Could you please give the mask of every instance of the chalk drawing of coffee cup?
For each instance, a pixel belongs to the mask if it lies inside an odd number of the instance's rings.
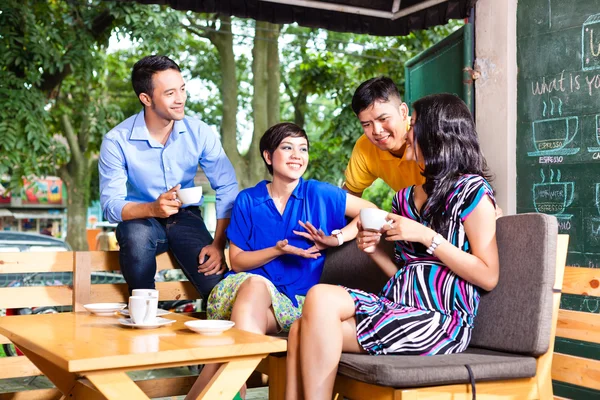
[[[578,117],[561,117],[535,121],[533,123],[533,139],[535,148],[540,152],[554,151],[562,149],[567,145],[572,142],[578,131]]]
[[[554,215],[559,215],[563,214],[567,207],[570,206],[573,201],[574,187],[574,182],[556,182],[552,183],[536,183],[533,187],[533,200],[535,209],[539,212]]]
[[[597,115],[596,116],[596,126],[595,135],[596,141],[598,144],[598,146],[594,146],[588,147],[588,151],[591,152],[600,152],[600,114],[599,114]]]

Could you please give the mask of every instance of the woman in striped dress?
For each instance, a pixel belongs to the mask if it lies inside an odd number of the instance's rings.
[[[366,293],[360,290],[330,285],[317,285],[308,292],[302,316],[291,328],[288,347],[288,361],[287,398],[327,399],[331,399],[337,367],[342,351],[368,354],[427,355],[457,353],[465,350],[469,343],[479,301],[479,290],[492,290],[498,282],[498,257],[495,233],[495,202],[492,189],[486,179],[486,163],[481,153],[472,117],[467,107],[458,97],[448,94],[426,96],[414,103],[410,129],[407,135],[406,158],[418,162],[426,179],[425,184],[402,189],[394,196],[392,213],[388,214],[389,225],[378,232],[361,230],[357,237],[357,246],[367,253],[391,278],[379,294]],[[377,245],[382,239],[395,242],[395,260],[391,260]]]

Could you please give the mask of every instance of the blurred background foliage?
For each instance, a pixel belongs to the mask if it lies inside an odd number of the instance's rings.
[[[342,186],[344,170],[355,142],[363,132],[350,107],[351,96],[362,81],[378,75],[390,75],[403,95],[404,81],[404,63],[462,26],[461,21],[400,37],[375,37],[288,25],[280,26],[236,18],[177,11],[163,6],[95,0],[3,0],[0,6],[0,153],[0,176],[11,178],[11,189],[21,185],[24,177],[59,175],[67,185],[68,195],[69,241],[75,249],[86,247],[84,243],[72,243],[85,227],[85,211],[90,202],[98,197],[97,159],[102,136],[123,119],[142,109],[131,87],[130,72],[135,61],[148,54],[165,54],[180,64],[189,92],[187,112],[210,124],[221,136],[226,150],[241,177],[249,169],[263,168],[259,155],[248,151],[265,130],[256,121],[256,96],[265,96],[257,90],[254,63],[262,40],[274,44],[278,57],[276,70],[267,70],[267,80],[277,82],[279,115],[269,117],[269,121],[294,121],[306,130],[311,141],[310,164],[306,176]],[[391,192],[384,183],[379,182],[364,193],[366,197],[383,208],[391,209]],[[259,173],[239,180],[248,187]],[[221,62],[229,50],[236,64]],[[235,148],[228,146],[228,139],[232,134]],[[222,91],[233,80],[235,87]]]

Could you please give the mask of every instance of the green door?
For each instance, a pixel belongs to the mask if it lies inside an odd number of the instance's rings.
[[[413,101],[429,94],[446,92],[456,94],[468,105],[472,113],[474,104],[473,83],[470,72],[473,66],[473,24],[466,24],[454,33],[410,60],[405,65],[405,100],[410,108]]]

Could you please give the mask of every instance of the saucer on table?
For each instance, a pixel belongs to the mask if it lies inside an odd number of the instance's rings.
[[[158,308],[160,309],[157,309],[157,312],[156,316],[158,317],[172,313],[170,311],[162,309]],[[123,310],[119,310],[119,312],[121,315],[128,316],[130,315],[128,309],[121,309]]]
[[[186,321],[184,324],[191,330],[198,333],[205,335],[218,335],[231,328],[236,324],[232,321],[224,320],[193,320],[191,321]]]
[[[120,318],[118,321],[121,325],[129,327],[144,329],[156,328],[174,323],[176,320],[167,319],[165,318],[157,317],[153,322],[141,324],[136,324],[129,318]]]
[[[89,312],[99,316],[111,316],[115,314],[115,312],[124,309],[127,305],[123,303],[92,303],[90,304],[85,304],[83,307]]]

